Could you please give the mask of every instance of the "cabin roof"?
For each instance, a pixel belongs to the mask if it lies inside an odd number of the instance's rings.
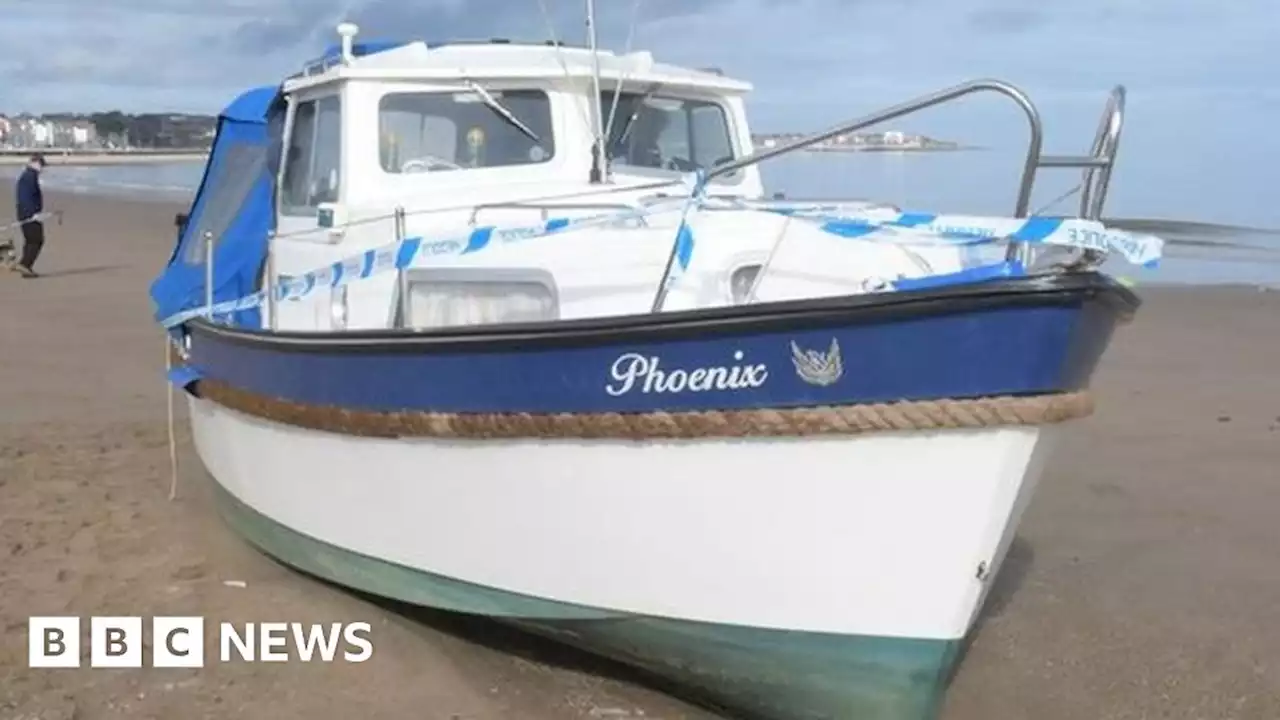
[[[353,62],[343,66],[339,46],[332,47],[286,83],[287,90],[344,78],[449,80],[464,77],[475,80],[492,79],[590,79],[594,69],[592,54],[587,48],[500,41],[429,43],[423,41],[401,42],[370,42],[353,43]],[[753,88],[750,83],[726,77],[715,71],[694,69],[656,62],[648,51],[619,54],[603,49],[599,51],[600,78],[605,83],[627,82],[642,85],[653,83],[734,94],[748,93]]]

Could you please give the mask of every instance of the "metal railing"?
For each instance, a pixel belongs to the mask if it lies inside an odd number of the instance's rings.
[[[644,201],[661,195],[642,197],[631,203],[602,200],[585,202],[567,203],[562,201],[588,197],[600,197],[677,187],[685,182],[683,178],[672,179],[639,184],[589,188],[570,192],[553,194],[521,200],[477,205],[473,203],[405,209],[406,216],[434,215],[454,212],[471,211],[469,225],[474,226],[478,210],[500,208],[542,210],[544,219],[550,216],[546,212],[558,209],[619,209],[632,210],[641,209]],[[310,227],[277,234],[277,239],[292,239],[383,223],[394,218],[394,213],[386,213],[347,221],[332,227]]]
[[[993,92],[1013,100],[1023,112],[1028,121],[1030,135],[1014,212],[1015,217],[1027,217],[1037,170],[1044,167],[1085,169],[1087,190],[1082,194],[1081,217],[1098,220],[1104,203],[1122,128],[1126,92],[1123,86],[1117,86],[1112,90],[1090,154],[1086,156],[1042,156],[1043,130],[1038,111],[1028,96],[1020,89],[1004,81],[984,79],[968,82],[919,97],[861,117],[850,120],[784,144],[754,153],[708,170],[708,180],[778,156],[797,151],[834,137],[902,117],[980,92]]]
[[[1118,85],[1112,90],[1090,154],[1086,156],[1042,156],[1043,129],[1038,110],[1025,92],[1008,82],[981,78],[915,98],[875,112],[849,120],[775,147],[758,151],[712,168],[706,175],[707,181],[774,158],[801,150],[829,139],[931,108],[977,93],[995,93],[1011,100],[1023,111],[1029,126],[1028,145],[1014,210],[1014,217],[1028,217],[1037,172],[1041,167],[1085,169],[1080,213],[1084,219],[1100,220],[1118,147],[1123,120],[1125,88]],[[661,309],[668,293],[668,280],[678,252],[678,239],[673,245],[652,306],[654,313]],[[1029,262],[1029,247],[1026,243],[1010,242],[1006,259]],[[1085,257],[1092,260],[1097,254],[1086,250]]]
[[[1020,190],[1015,207],[1015,215],[1024,217],[1029,208],[1031,189],[1040,155],[1043,136],[1041,121],[1034,105],[1025,93],[1011,84],[1002,81],[985,79],[968,82],[919,97],[864,116],[859,117],[766,150],[762,150],[712,168],[706,176],[709,180],[770,159],[797,151],[840,135],[859,130],[955,100],[978,92],[993,92],[1011,99],[1022,109],[1029,123],[1030,135]]]
[[[277,324],[278,300],[276,294],[276,286],[277,280],[275,254],[275,231],[269,231],[267,238],[267,255],[265,259],[264,276],[264,290],[266,294],[266,301],[268,317],[268,330],[276,330]]]
[[[205,283],[204,292],[205,298],[206,318],[207,322],[213,322],[214,290],[214,260],[215,240],[212,231],[204,231],[202,239],[205,255]]]
[[[1091,159],[1098,164],[1078,165],[1085,167],[1081,204],[1081,217],[1092,220],[1101,220],[1123,128],[1126,97],[1125,87],[1117,85],[1111,92],[1088,158],[1075,158],[1079,164]],[[1043,167],[1070,167],[1070,165],[1049,165],[1045,158],[1040,162]],[[1070,162],[1073,158],[1062,158]],[[1059,158],[1050,158],[1056,162]]]
[[[468,219],[468,225],[474,227],[477,221],[479,213],[485,210],[512,209],[517,210],[539,210],[542,222],[550,219],[550,212],[556,210],[595,210],[610,209],[626,211],[642,209],[639,205],[635,204],[616,202],[580,203],[563,203],[528,201],[510,201],[504,202],[487,203],[475,206]]]
[[[396,285],[399,303],[399,324],[406,324],[409,314],[410,297],[407,268],[397,269]],[[394,238],[397,246],[404,241],[407,233],[406,220],[406,211],[401,205],[394,210]]]

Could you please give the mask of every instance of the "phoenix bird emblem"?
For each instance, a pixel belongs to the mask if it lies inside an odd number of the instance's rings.
[[[828,386],[838,381],[843,374],[843,366],[839,346],[836,339],[832,338],[829,348],[825,353],[817,350],[802,350],[795,341],[791,341],[792,360],[799,377],[808,384],[820,386]]]

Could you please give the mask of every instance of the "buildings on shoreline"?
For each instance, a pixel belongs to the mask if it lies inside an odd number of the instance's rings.
[[[162,149],[183,150],[206,149],[212,144],[216,119],[210,116],[175,114],[154,114],[130,115],[118,112],[88,114],[0,115],[0,150],[9,149],[33,150],[54,149],[61,150]]]
[[[865,151],[888,150],[894,151],[953,150],[961,149],[961,145],[955,142],[935,139],[928,136],[909,134],[898,131],[885,131],[874,133],[849,133],[838,135],[828,140],[809,147],[809,151]],[[767,149],[800,139],[805,135],[797,133],[781,133],[779,134],[761,134],[753,136],[753,141],[758,148]]]
[[[91,147],[98,143],[98,136],[93,124],[86,122],[57,122],[31,116],[21,116],[7,117],[0,114],[0,148],[10,147],[28,149],[59,147]]]
[[[69,114],[0,116],[0,151],[27,151],[40,150],[89,152],[107,150],[121,151],[139,149],[147,150],[204,151],[210,147],[215,133],[215,117],[201,115],[167,114],[126,115],[118,111],[83,115]],[[954,150],[961,147],[958,143],[895,131],[872,133],[847,133],[810,147],[809,151]],[[799,133],[754,134],[753,139],[756,149],[767,149],[804,137]]]

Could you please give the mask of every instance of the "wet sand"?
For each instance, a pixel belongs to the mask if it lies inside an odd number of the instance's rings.
[[[50,227],[39,280],[0,275],[0,675],[0,720],[130,718],[381,718],[557,720],[634,717],[699,720],[718,717],[644,685],[641,678],[487,623],[385,606],[295,574],[249,549],[218,522],[209,503],[208,482],[189,444],[181,401],[177,407],[178,498],[170,503],[163,339],[150,319],[147,287],[172,247],[174,206],[50,194],[50,205],[66,210],[65,225]],[[1059,448],[1022,527],[974,643],[951,688],[943,720],[1276,719],[1280,709],[1280,293],[1244,288],[1140,289],[1146,301],[1135,324],[1122,328],[1096,378],[1098,414],[1075,425]],[[31,615],[203,615],[214,621],[367,621],[373,623],[374,657],[364,664],[217,664],[201,669],[43,670],[26,668],[26,618]]]

